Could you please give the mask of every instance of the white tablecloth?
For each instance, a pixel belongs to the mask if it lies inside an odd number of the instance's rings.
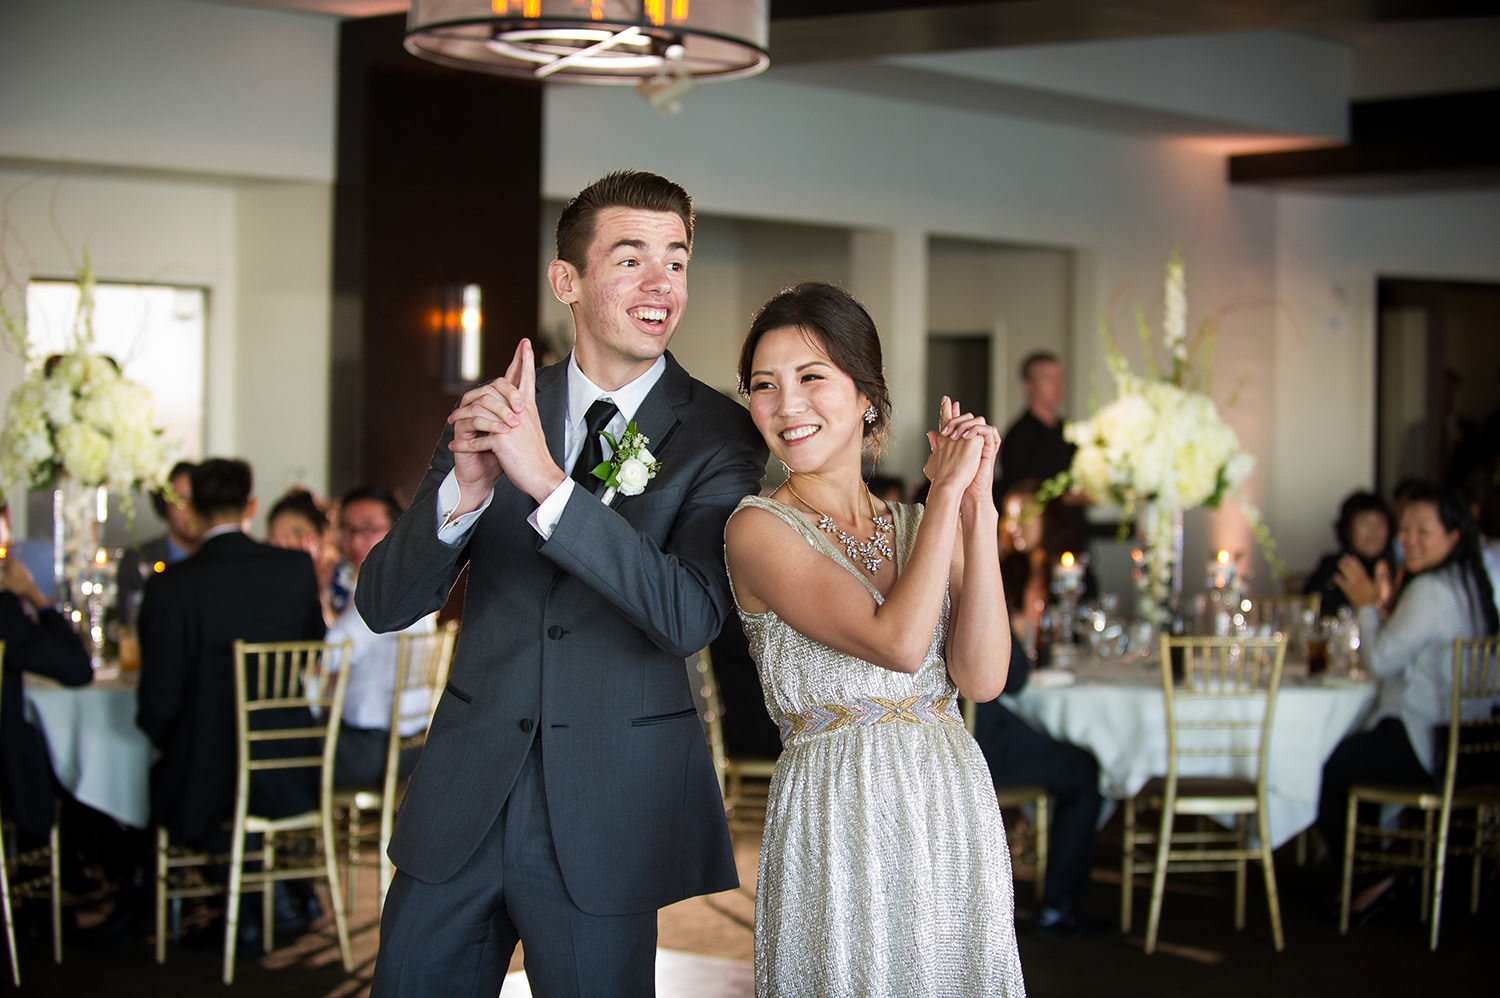
[[[26,717],[44,732],[56,778],[77,800],[130,826],[144,829],[149,821],[149,770],[155,754],[149,740],[135,725],[136,697],[134,680],[119,679],[98,680],[86,687],[68,688],[29,674],[25,679]]]
[[[1165,775],[1167,769],[1165,711],[1158,665],[1088,662],[1068,671],[1039,670],[1021,693],[1003,698],[1008,708],[1058,738],[1090,749],[1099,760],[1101,791],[1108,799],[1122,800],[1136,794],[1151,777]],[[1315,820],[1322,765],[1341,739],[1364,721],[1377,692],[1373,681],[1354,682],[1342,677],[1308,680],[1304,665],[1289,663],[1275,704],[1268,762],[1268,815],[1273,848],[1289,840]],[[1253,776],[1254,758],[1201,760],[1215,769],[1201,771],[1181,770],[1188,775]]]

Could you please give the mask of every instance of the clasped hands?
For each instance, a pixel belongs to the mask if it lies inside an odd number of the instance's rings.
[[[1377,561],[1373,576],[1367,571],[1358,557],[1346,553],[1340,558],[1334,580],[1354,607],[1375,606],[1383,611],[1388,608],[1397,580],[1392,579],[1387,563],[1383,560]]]
[[[998,429],[988,424],[983,417],[961,411],[959,403],[944,395],[940,403],[938,430],[926,432],[931,452],[923,470],[935,490],[946,484],[962,486],[961,506],[966,509],[993,509],[993,485],[994,467],[1001,439]]]
[[[516,487],[540,502],[567,478],[551,456],[535,403],[535,359],[530,339],[522,339],[504,376],[465,392],[458,407],[447,417],[454,433],[448,449],[453,453],[455,479],[460,488],[461,500],[453,515],[460,515],[481,506],[502,476],[510,478]]]

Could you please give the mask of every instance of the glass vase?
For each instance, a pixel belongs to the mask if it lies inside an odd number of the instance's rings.
[[[1155,502],[1141,505],[1137,519],[1138,543],[1133,573],[1136,584],[1136,615],[1138,622],[1134,643],[1138,652],[1145,657],[1156,657],[1160,635],[1171,632],[1175,624],[1182,619],[1182,582],[1184,551],[1183,510],[1178,507],[1165,507]]]
[[[85,485],[64,476],[56,484],[52,492],[54,597],[57,606],[71,620],[85,642],[96,670],[104,663],[104,614],[114,589],[113,566],[102,544],[108,505],[108,492],[103,486]]]

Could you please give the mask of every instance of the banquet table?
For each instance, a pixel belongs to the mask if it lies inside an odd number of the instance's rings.
[[[26,716],[45,736],[56,778],[77,800],[131,827],[145,828],[149,819],[149,770],[156,753],[147,736],[136,727],[136,684],[133,677],[99,678],[88,686],[68,688],[41,677],[26,674],[24,681]]]
[[[1003,698],[1010,709],[1055,737],[1091,750],[1099,761],[1101,793],[1110,801],[1133,797],[1151,778],[1167,772],[1166,720],[1160,669],[1156,662],[1086,659],[1070,668],[1037,670],[1021,692]],[[1268,817],[1273,849],[1311,825],[1316,816],[1322,765],[1341,739],[1364,721],[1376,698],[1376,684],[1371,680],[1329,675],[1309,679],[1305,663],[1288,661],[1275,703],[1268,760]],[[1200,759],[1201,770],[1184,761],[1183,775],[1253,777],[1253,757]]]

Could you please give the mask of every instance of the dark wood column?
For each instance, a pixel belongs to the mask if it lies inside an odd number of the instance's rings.
[[[444,366],[444,305],[450,289],[476,283],[483,293],[482,379],[502,374],[519,339],[536,333],[541,171],[541,85],[442,68],[412,57],[401,46],[405,17],[397,16],[346,21],[341,28],[335,221],[330,480],[334,496],[360,482],[388,485],[406,502],[414,493],[445,420],[463,387]]]

